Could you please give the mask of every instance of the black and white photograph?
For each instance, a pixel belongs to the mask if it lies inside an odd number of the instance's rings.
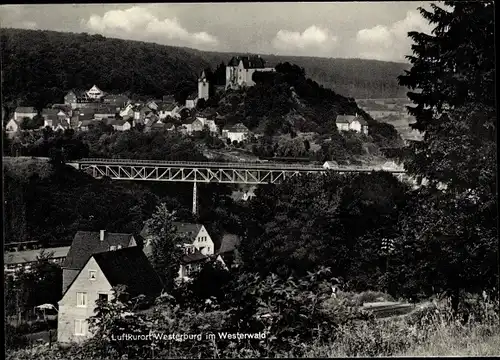
[[[495,9],[494,1],[348,1],[342,2],[35,3],[0,4],[0,44],[3,187],[4,305],[5,360],[78,360],[402,357],[500,356],[500,254],[498,238]]]

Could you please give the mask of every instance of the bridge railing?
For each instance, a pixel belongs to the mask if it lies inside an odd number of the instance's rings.
[[[182,161],[150,160],[126,159],[85,158],[77,161],[80,164],[97,165],[101,164],[124,165],[149,165],[153,166],[164,165],[171,165],[181,167],[197,167],[220,168],[238,168],[243,169],[248,168],[252,169],[279,170],[296,170],[327,171],[322,165],[287,164],[268,162],[263,163],[259,162],[204,162]],[[385,169],[379,166],[373,167],[369,167],[357,165],[351,165],[343,167],[335,167],[330,170],[342,172],[359,172],[386,171],[393,173],[405,173],[404,170]]]
[[[264,163],[258,162],[204,162],[182,161],[151,160],[123,159],[112,159],[90,158],[85,158],[78,161],[81,164],[94,164],[98,163],[111,164],[134,164],[169,165],[188,166],[211,167],[247,167],[249,166],[259,168],[272,168],[274,167],[282,169],[293,169],[297,168],[314,169],[324,169],[319,165],[309,165],[299,164],[295,165],[291,164],[280,164],[268,162]]]

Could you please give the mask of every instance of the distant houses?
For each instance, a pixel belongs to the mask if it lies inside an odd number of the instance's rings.
[[[15,109],[14,116],[14,120],[18,121],[19,122],[23,120],[25,118],[33,119],[38,113],[33,107],[18,107]]]
[[[349,130],[355,131],[359,133],[368,134],[368,123],[361,117],[357,115],[338,115],[336,119],[336,126],[339,131],[351,131]]]
[[[244,125],[241,123],[237,123],[237,124],[225,127],[222,131],[222,137],[226,139],[230,139],[231,142],[235,141],[239,142],[244,141],[249,137],[250,133],[249,129]]]

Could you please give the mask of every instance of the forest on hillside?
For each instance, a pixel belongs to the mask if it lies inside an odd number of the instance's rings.
[[[106,38],[100,35],[79,34],[37,30],[1,29],[1,49],[3,68],[4,103],[9,106],[30,105],[41,108],[47,104],[62,100],[68,90],[74,88],[89,88],[96,83],[104,91],[159,97],[168,94],[181,92],[186,89],[195,89],[197,74],[207,67],[215,68],[223,62],[227,63],[234,54],[225,53],[205,52],[197,50],[135,41]],[[406,65],[367,60],[351,59],[330,59],[307,57],[265,56],[268,65],[274,66],[281,62],[291,62],[303,67],[310,77],[321,85],[332,89],[338,93],[356,98],[404,96],[404,89],[398,86],[396,77],[402,73]]]

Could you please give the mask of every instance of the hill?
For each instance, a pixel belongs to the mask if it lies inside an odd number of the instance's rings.
[[[4,103],[11,107],[21,104],[33,105],[40,108],[58,98],[62,99],[68,89],[75,88],[89,88],[96,83],[103,91],[120,92],[157,97],[167,94],[179,92],[186,88],[195,89],[197,74],[206,67],[214,68],[222,62],[227,62],[233,54],[200,51],[192,49],[161,45],[143,42],[106,38],[100,35],[79,34],[37,30],[1,29],[1,47],[3,74]],[[406,64],[354,59],[331,59],[307,57],[272,56],[264,55],[269,65],[273,66],[281,62],[291,62],[303,67],[311,79],[326,87],[333,89],[337,92],[355,98],[404,96],[405,90],[397,85],[396,76],[402,73],[407,66]]]
[[[329,88],[340,94],[357,99],[374,98],[404,98],[408,90],[398,84],[397,77],[409,69],[410,65],[406,63],[388,62],[375,60],[361,59],[328,58],[297,56],[288,56],[260,54],[266,60],[266,64],[273,67],[280,63],[288,62],[302,67],[310,78],[326,88]],[[232,56],[244,56],[250,54],[238,53],[230,53],[210,52],[187,49],[185,50],[204,58],[214,67],[223,62],[227,63]]]

